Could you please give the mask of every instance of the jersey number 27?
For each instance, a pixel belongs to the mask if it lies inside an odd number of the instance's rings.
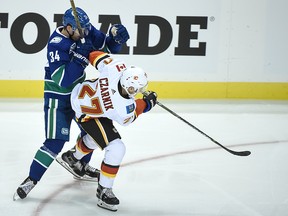
[[[103,114],[103,111],[98,97],[93,97],[96,93],[97,90],[92,89],[90,85],[83,85],[78,96],[79,99],[85,99],[83,98],[87,95],[90,99],[91,105],[87,106],[81,105],[81,109],[82,113],[86,114],[99,115]]]

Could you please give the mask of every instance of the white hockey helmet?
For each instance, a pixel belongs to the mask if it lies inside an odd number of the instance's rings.
[[[147,75],[142,68],[132,66],[123,71],[122,77],[120,79],[120,83],[121,85],[125,90],[129,96],[129,97],[133,97],[138,93],[144,91],[148,83],[147,76]]]

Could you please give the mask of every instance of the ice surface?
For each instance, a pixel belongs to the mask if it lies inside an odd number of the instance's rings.
[[[36,151],[44,140],[44,128],[42,106],[42,100],[0,100],[1,132],[1,155],[0,159],[1,169],[1,190],[0,215],[7,216],[29,216],[88,215],[175,216],[284,216],[288,215],[288,131],[288,102],[282,101],[211,101],[207,100],[171,101],[165,100],[161,102],[197,127],[222,144],[236,151],[249,150],[253,153],[248,157],[241,157],[232,155],[222,149],[191,127],[159,107],[150,112],[139,117],[136,122],[127,127],[122,127],[115,124],[126,144],[127,150],[122,166],[117,176],[114,187],[114,192],[120,200],[119,210],[115,213],[97,207],[95,195],[97,184],[89,182],[80,182],[73,179],[72,175],[55,162],[50,167],[42,179],[25,200],[12,201],[13,194],[20,183],[27,177],[30,164]],[[65,145],[63,151],[72,147],[78,134],[77,126],[72,124],[71,141]],[[93,155],[91,165],[99,167],[104,153],[98,150]]]

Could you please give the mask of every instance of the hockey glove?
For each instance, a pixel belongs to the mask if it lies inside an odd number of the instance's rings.
[[[89,62],[89,60],[84,56],[79,53],[78,53],[74,51],[73,52],[73,57],[72,61],[76,63],[81,65],[84,69],[88,66]]]
[[[114,39],[116,43],[121,44],[125,43],[130,37],[128,32],[126,28],[121,24],[115,24],[113,25],[112,25],[109,31],[109,36],[113,38]]]
[[[143,97],[143,99],[146,103],[146,107],[143,112],[144,113],[149,111],[156,105],[157,99],[157,95],[156,93],[152,91],[148,91]]]
[[[86,39],[85,38],[85,43],[80,42],[82,41],[77,41],[76,46],[75,52],[80,54],[87,58],[89,57],[89,54],[92,50],[93,52],[93,45],[91,41],[92,40]]]
[[[93,49],[93,45],[91,41],[89,40],[85,40],[85,43],[83,43],[80,41],[77,42],[76,45],[75,51],[73,51],[73,61],[76,63],[81,64],[85,69],[88,65],[89,63],[88,56],[89,58],[89,54]]]

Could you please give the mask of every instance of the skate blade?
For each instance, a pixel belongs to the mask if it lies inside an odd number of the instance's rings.
[[[118,210],[118,205],[113,205],[107,204],[101,200],[99,198],[97,205],[102,208],[107,210],[114,211],[114,212]]]
[[[76,177],[74,174],[73,178],[76,180],[83,181],[94,182],[98,183],[98,178],[93,178],[86,175],[85,175],[81,177]]]
[[[13,196],[13,201],[15,201],[21,199],[17,192],[15,192]]]

